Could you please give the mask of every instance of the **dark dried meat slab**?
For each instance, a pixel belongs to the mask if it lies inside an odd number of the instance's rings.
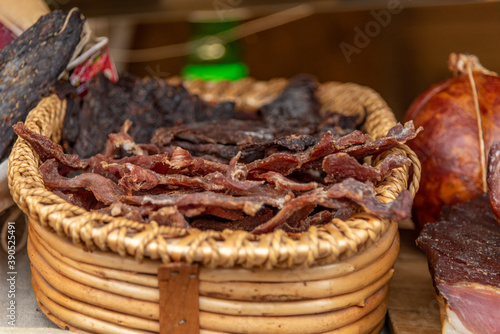
[[[417,241],[418,246],[426,253],[429,263],[429,267],[433,280],[442,312],[443,332],[480,333],[500,333],[500,319],[498,315],[500,304],[500,227],[493,212],[489,201],[488,194],[484,194],[471,201],[446,208],[437,222],[425,225]]]
[[[63,146],[71,152],[86,158],[102,152],[109,134],[119,132],[121,126],[128,118],[133,124],[128,132],[136,143],[149,143],[155,128],[193,123],[210,119],[215,120],[234,119],[236,111],[233,102],[222,102],[213,106],[208,104],[195,95],[190,94],[183,85],[170,84],[165,81],[154,78],[142,79],[123,73],[117,83],[110,82],[102,73],[93,78],[88,84],[88,92],[80,103],[72,94],[67,94],[79,107],[72,108],[66,116],[67,121],[63,130]],[[77,122],[69,121],[76,118]]]
[[[0,162],[9,156],[15,135],[11,127],[18,122],[24,120],[30,110],[35,107],[43,95],[48,95],[50,90],[56,83],[60,74],[64,71],[72,56],[76,46],[79,42],[81,33],[85,20],[79,10],[74,10],[67,14],[59,11],[55,11],[41,17],[37,22],[11,43],[0,51],[0,105]]]

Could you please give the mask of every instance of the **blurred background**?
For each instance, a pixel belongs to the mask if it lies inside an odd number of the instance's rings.
[[[214,66],[231,79],[248,76],[263,80],[279,77],[290,77],[300,73],[311,73],[321,82],[330,81],[353,82],[371,87],[380,93],[400,120],[415,97],[433,84],[451,76],[446,64],[450,52],[472,53],[477,55],[484,66],[494,71],[500,71],[500,1],[443,1],[389,0],[313,1],[297,2],[285,0],[140,0],[53,0],[47,2],[51,8],[67,10],[78,6],[89,19],[96,34],[110,37],[109,48],[119,71],[126,71],[141,76],[155,76],[159,77],[208,75]]]

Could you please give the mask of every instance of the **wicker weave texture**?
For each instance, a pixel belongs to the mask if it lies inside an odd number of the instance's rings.
[[[363,251],[339,263],[302,269],[218,269],[200,268],[199,304],[200,310],[200,333],[280,333],[285,334],[354,333],[370,333],[383,321],[387,305],[388,284],[393,274],[393,266],[399,251],[399,241],[396,223],[392,223],[383,237]],[[85,253],[83,247],[60,238],[50,230],[30,220],[28,252],[32,266],[32,282],[35,294],[42,309],[55,323],[62,327],[66,326],[77,332],[110,333],[153,333],[159,331],[159,295],[157,278],[154,273],[160,262],[139,263],[110,252]],[[286,283],[279,280],[284,272],[288,272]]]
[[[313,226],[305,232],[291,236],[281,230],[258,236],[242,231],[232,231],[226,230],[222,232],[179,229],[152,224],[142,224],[122,218],[117,218],[95,212],[89,212],[67,203],[44,187],[38,168],[40,162],[27,143],[18,138],[9,160],[9,186],[15,202],[30,218],[44,226],[49,226],[59,235],[69,237],[75,243],[84,244],[88,249],[114,252],[124,256],[129,255],[139,261],[147,258],[164,262],[179,261],[200,263],[206,267],[283,268],[306,267],[337,262],[356,254],[377,241],[387,230],[391,222],[362,212],[345,221],[335,219],[321,228]],[[371,89],[353,84],[343,84],[332,82],[320,86],[318,94],[324,110],[328,108],[352,114],[366,113],[366,131],[375,139],[385,135],[396,122],[394,115],[380,96]],[[268,82],[261,82],[249,79],[232,83],[207,83],[195,82],[185,83],[188,89],[209,100],[234,100],[239,104],[255,108],[277,96],[287,81],[279,79]],[[403,153],[413,162],[411,179],[408,167],[397,168],[376,187],[379,200],[392,201],[402,189],[409,189],[413,195],[418,189],[420,174],[420,165],[416,156],[406,145],[401,145],[388,153]],[[31,129],[59,141],[66,104],[53,95],[43,99],[30,113],[25,124]],[[372,164],[380,163],[382,157]]]

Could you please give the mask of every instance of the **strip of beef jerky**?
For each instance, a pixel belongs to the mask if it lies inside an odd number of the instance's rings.
[[[393,201],[389,203],[380,202],[375,196],[375,192],[373,184],[369,182],[365,183],[360,182],[353,179],[347,179],[331,186],[326,190],[322,189],[316,189],[289,201],[285,205],[272,219],[254,229],[251,233],[258,234],[265,233],[273,231],[286,223],[292,228],[296,227],[291,222],[297,222],[308,217],[304,214],[312,207],[311,212],[316,205],[332,209],[337,209],[352,208],[346,199],[350,200],[360,206],[367,212],[383,218],[398,220],[402,220],[410,217],[411,212],[412,200],[411,194],[406,190],[402,191],[398,197]]]
[[[407,157],[397,154],[391,154],[386,157],[377,168],[364,164],[359,163],[359,161],[346,153],[337,153],[329,155],[323,159],[323,169],[328,175],[325,180],[327,182],[338,182],[348,178],[353,178],[359,181],[372,181],[376,180],[379,181],[393,169],[404,166],[409,166],[411,162]]]
[[[88,173],[81,174],[71,178],[67,178],[59,174],[58,170],[59,164],[55,159],[49,159],[43,163],[40,169],[45,186],[54,189],[84,189],[92,192],[98,201],[108,205],[120,199],[120,197],[126,195],[126,192],[119,186],[111,180],[98,174]]]
[[[232,174],[229,168],[226,175],[217,171],[209,173],[203,176],[188,176],[181,174],[171,174],[163,175],[130,163],[124,164],[107,164],[103,165],[103,169],[115,175],[119,173],[120,177],[118,184],[129,192],[134,191],[151,189],[159,185],[164,185],[193,187],[213,191],[220,191],[225,189],[242,190],[246,190],[259,185],[263,182],[255,181],[239,180],[235,178],[237,173]]]
[[[396,199],[388,203],[384,203],[376,199],[374,185],[370,182],[361,182],[351,178],[348,178],[339,183],[334,184],[329,187],[327,191],[327,197],[334,199],[349,199],[351,200],[360,206],[367,212],[379,217],[401,221],[407,218],[411,217],[412,197],[410,192],[406,189],[400,192],[400,193]]]
[[[295,153],[275,153],[263,159],[258,160],[248,164],[247,168],[249,172],[272,171],[280,173],[286,176],[299,169],[304,165],[309,166],[308,163],[319,159],[343,149],[350,147],[355,144],[364,143],[369,139],[368,135],[362,134],[359,130],[337,139],[330,133],[326,133],[323,137],[317,144],[303,152]]]
[[[128,133],[128,131],[132,125],[131,121],[127,119],[123,124],[119,132],[117,133],[112,133],[108,135],[108,140],[106,143],[103,155],[113,157],[121,157],[131,155],[142,156],[148,153],[140,147],[140,145],[136,144],[133,139]]]
[[[300,196],[287,201],[283,207],[272,219],[257,227],[251,232],[254,234],[259,234],[271,232],[280,228],[284,224],[288,224],[289,228],[295,228],[295,225],[306,219],[311,212],[318,206],[325,207],[331,209],[338,209],[348,207],[350,207],[351,203],[334,198],[330,198],[327,191],[324,189],[315,189]]]
[[[276,172],[269,171],[261,174],[256,174],[255,172],[252,176],[259,179],[262,179],[271,184],[273,184],[278,188],[283,189],[287,189],[297,191],[308,191],[314,189],[318,187],[318,183],[314,182],[308,182],[306,183],[302,182],[298,182],[286,177],[281,174]]]
[[[53,158],[60,162],[62,164],[77,169],[81,169],[87,167],[88,163],[82,160],[76,155],[71,155],[63,153],[62,147],[54,143],[48,138],[33,131],[27,128],[25,124],[20,122],[13,126],[15,133],[29,143],[43,162]]]
[[[185,170],[188,170],[192,173],[188,175],[205,175],[209,173],[215,172],[226,173],[228,168],[227,164],[215,162],[204,159],[197,157],[193,157],[187,150],[180,148],[176,148],[173,152],[170,159],[165,161],[172,169],[177,171],[177,173],[181,173]]]
[[[417,244],[426,254],[429,266],[441,311],[443,327],[443,333],[498,333],[500,328],[500,319],[498,315],[500,304],[500,228],[490,204],[489,195],[485,193],[468,202],[455,205],[444,209],[439,220],[434,223],[426,224],[417,240]]]
[[[252,196],[238,197],[224,194],[209,192],[205,192],[182,194],[184,193],[177,193],[169,195],[146,196],[122,196],[121,201],[128,204],[139,205],[150,204],[159,207],[171,206],[175,205],[180,209],[184,207],[207,206],[215,206],[228,209],[239,209],[248,215],[254,215],[262,208],[266,205],[278,208],[282,207],[284,202],[284,197],[278,198],[270,196]]]
[[[154,212],[149,215],[149,221],[153,220],[157,222],[159,225],[163,225],[168,226],[179,228],[184,228],[188,229],[192,227],[190,225],[187,221],[182,213],[174,206],[164,207]]]
[[[47,95],[52,87],[56,84],[58,77],[65,69],[72,56],[80,37],[85,20],[79,10],[72,10],[69,15],[59,11],[54,11],[39,18],[37,22],[11,43],[0,51],[0,105],[0,161],[4,160],[9,154],[15,138],[12,125],[24,120],[30,110],[36,106],[42,96]]]
[[[237,230],[241,230],[249,232],[258,226],[272,218],[274,214],[272,209],[265,207],[252,216],[245,216],[239,219],[232,221],[221,221],[216,219],[202,218],[198,218],[193,220],[190,224],[193,228],[198,228],[203,230],[212,229],[210,230],[223,231],[224,229]]]
[[[299,134],[313,134],[320,121],[319,110],[320,104],[316,95],[317,85],[314,79],[308,76],[302,75],[291,79],[287,85],[278,97],[269,103],[261,107],[258,111],[266,124],[270,127],[275,129],[280,135]]]
[[[335,213],[332,212],[332,210],[323,210],[309,216],[305,219],[305,223],[307,226],[316,225],[323,225],[329,222],[335,217]]]
[[[71,190],[62,190],[54,189],[52,192],[63,199],[72,204],[80,207],[84,209],[89,211],[94,209],[99,206],[95,197],[92,192],[84,190],[79,190],[75,191]]]
[[[363,145],[347,147],[341,151],[349,154],[357,159],[361,159],[368,156],[375,156],[383,152],[405,143],[409,140],[414,139],[423,128],[420,126],[416,131],[412,120],[403,124],[398,124],[389,130],[386,137],[381,138]]]

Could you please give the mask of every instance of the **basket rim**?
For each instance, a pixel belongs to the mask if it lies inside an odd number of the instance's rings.
[[[321,227],[312,226],[306,231],[292,235],[281,230],[255,236],[249,232],[225,230],[220,232],[211,230],[185,229],[160,226],[155,222],[144,224],[95,212],[90,212],[68,203],[44,187],[38,168],[40,161],[29,145],[23,139],[18,138],[10,155],[8,168],[9,186],[14,201],[29,217],[43,226],[52,228],[58,235],[69,238],[75,243],[82,243],[88,248],[114,252],[124,256],[132,256],[139,262],[145,257],[166,263],[174,261],[178,262],[199,263],[207,267],[282,268],[306,267],[336,262],[354,255],[379,239],[394,222],[365,213],[359,213],[345,221],[335,219]],[[366,112],[365,123],[366,132],[374,139],[384,136],[390,128],[397,124],[394,114],[380,95],[370,88],[352,83],[326,82],[319,85],[318,94],[322,102],[329,98],[340,106],[355,103]],[[393,200],[404,189],[409,189],[413,197],[416,193],[420,179],[420,163],[414,152],[402,144],[387,153],[402,153],[412,161],[413,171],[410,176],[410,168],[404,167],[393,170],[390,175],[376,185],[377,197],[386,202]],[[54,95],[43,98],[27,117],[25,124],[32,130],[59,141],[67,103]],[[259,81],[247,78],[236,82],[186,82],[186,88],[204,98],[216,99],[214,89],[220,94],[239,85],[246,90],[242,94],[258,93],[267,94],[271,85],[283,88],[278,81]],[[219,85],[225,85],[222,91]]]

